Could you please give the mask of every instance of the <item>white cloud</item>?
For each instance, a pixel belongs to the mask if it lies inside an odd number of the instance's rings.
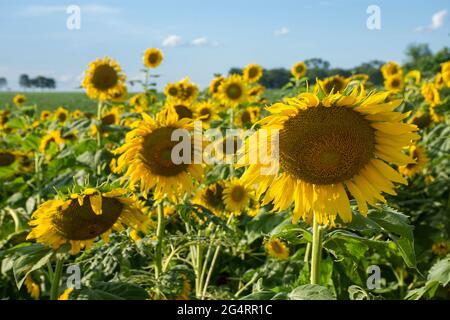
[[[203,37],[199,37],[201,38],[197,38],[191,41],[190,44],[193,46],[204,46],[208,44],[209,43],[207,39]]]
[[[291,31],[290,30],[288,27],[284,26],[280,28],[275,30],[274,33],[275,36],[282,36],[287,34]]]
[[[162,45],[164,47],[175,47],[180,45],[181,43],[181,37],[176,35],[170,35],[163,40]]]
[[[36,17],[45,16],[57,13],[66,13],[66,11],[69,6],[57,5],[30,5],[21,8],[18,13],[22,16],[32,17]],[[88,5],[80,6],[81,14],[85,13],[90,14],[118,14],[121,10],[118,8],[109,6],[101,5],[92,4]]]
[[[443,25],[448,12],[446,11],[448,10],[442,10],[433,14],[430,25],[425,27],[421,26],[418,27],[414,30],[417,32],[431,31],[436,30],[442,27]]]

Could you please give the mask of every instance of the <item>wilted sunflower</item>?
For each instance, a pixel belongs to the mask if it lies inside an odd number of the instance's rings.
[[[291,68],[291,73],[294,77],[294,78],[298,79],[302,77],[306,74],[307,68],[304,62],[301,61],[294,64]]]
[[[125,76],[122,72],[121,68],[116,61],[109,58],[108,56],[103,59],[98,59],[89,64],[89,68],[86,72],[83,80],[82,85],[86,90],[87,95],[92,99],[108,100],[117,88],[119,86],[125,81]]]
[[[26,97],[24,95],[18,94],[16,95],[15,95],[13,99],[13,103],[17,106],[22,106],[26,101]]]
[[[240,75],[234,74],[227,78],[223,81],[219,88],[219,96],[222,103],[231,107],[237,106],[241,103],[246,102],[248,97],[248,90],[247,85]]]
[[[41,153],[45,153],[45,151],[50,144],[54,143],[59,146],[60,145],[65,143],[65,140],[62,138],[60,130],[55,130],[47,133],[42,139],[39,146],[39,150]]]
[[[69,195],[61,196],[57,199],[45,201],[32,215],[32,219],[29,223],[32,229],[26,239],[34,239],[38,242],[50,246],[55,250],[65,243],[71,243],[71,253],[75,255],[83,248],[90,248],[96,238],[100,236],[106,242],[112,230],[123,231],[125,225],[137,230],[146,231],[148,226],[148,219],[137,206],[135,198],[127,195],[127,189],[115,189],[105,192],[92,188],[87,188],[79,192]]]
[[[395,92],[398,92],[403,90],[404,86],[404,82],[402,77],[401,74],[396,74],[385,78],[384,85],[385,89],[388,90]]]
[[[181,90],[179,87],[180,86],[176,83],[169,83],[165,86],[164,91],[164,93],[167,98],[169,98],[176,99],[178,96]]]
[[[394,75],[402,75],[403,71],[399,64],[395,63],[397,62],[390,61],[382,66],[381,69],[382,74],[385,79],[390,77]]]
[[[150,48],[145,51],[144,55],[143,60],[144,65],[149,68],[154,68],[158,67],[161,63],[163,59],[163,54],[161,50],[156,48]]]
[[[372,93],[368,95],[355,88],[349,95],[335,94],[320,98],[312,93],[304,93],[295,98],[287,99],[282,103],[277,103],[267,108],[271,115],[259,121],[261,128],[254,137],[258,137],[265,131],[270,138],[273,132],[279,130],[279,156],[272,149],[271,139],[247,139],[239,161],[241,165],[253,161],[241,178],[244,183],[258,186],[257,197],[266,192],[263,204],[273,201],[275,210],[285,210],[294,202],[293,220],[295,224],[300,218],[311,222],[314,213],[318,223],[333,225],[337,214],[344,223],[353,220],[346,188],[356,199],[360,212],[365,216],[368,211],[367,203],[374,205],[379,201],[385,202],[382,192],[396,195],[393,182],[408,183],[403,177],[385,162],[391,162],[398,165],[404,165],[415,162],[402,153],[403,148],[410,145],[410,141],[420,136],[412,132],[417,130],[416,126],[400,122],[408,115],[392,111],[403,102],[399,99],[386,102],[389,92]],[[249,155],[268,154],[272,161],[272,166],[253,159]]]
[[[410,177],[412,177],[424,169],[428,163],[428,159],[426,150],[423,147],[419,145],[414,145],[409,147],[409,154],[411,157],[415,162],[416,163],[410,163],[404,166],[399,166],[399,171],[404,175]]]
[[[225,207],[223,198],[224,190],[224,186],[222,182],[215,182],[206,186],[205,186],[198,191],[192,201],[193,204],[197,204],[202,206],[206,208],[216,215],[221,216],[224,211]]]
[[[220,118],[217,114],[217,110],[216,112],[217,106],[211,101],[200,101],[202,102],[197,102],[193,107],[195,111],[194,118],[199,120],[202,121],[203,128],[209,128],[212,121],[220,119]]]
[[[222,75],[215,77],[211,82],[209,86],[209,93],[213,96],[217,95],[218,94],[220,85],[222,84],[225,79]]]
[[[426,102],[430,104],[431,106],[435,106],[441,103],[440,95],[438,90],[434,84],[435,83],[424,83],[421,88],[421,92]]]
[[[262,77],[263,73],[263,69],[260,65],[256,64],[250,64],[246,66],[243,71],[244,80],[245,80],[251,83],[256,82]]]
[[[63,124],[69,119],[70,111],[65,108],[61,106],[59,107],[58,107],[54,114],[54,119],[60,123]]]
[[[339,75],[335,75],[324,79],[322,80],[318,80],[318,88],[320,88],[327,95],[331,93],[331,92],[336,93],[342,93],[346,87],[349,82],[349,79],[347,79]]]
[[[234,178],[226,183],[223,193],[223,201],[227,210],[233,213],[238,214],[242,212],[248,206],[249,202],[252,197],[251,190],[246,186],[240,182],[238,178]]]
[[[192,191],[194,187],[192,179],[201,180],[203,170],[201,164],[195,164],[197,150],[193,150],[191,143],[191,151],[190,163],[183,162],[179,164],[172,162],[172,149],[180,142],[171,140],[172,133],[177,129],[184,129],[190,131],[193,129],[193,123],[188,119],[184,119],[178,120],[177,114],[170,110],[164,110],[156,115],[156,120],[146,114],[142,114],[144,120],[139,123],[138,127],[127,134],[125,144],[114,151],[115,154],[121,154],[117,161],[117,170],[126,171],[125,177],[129,177],[130,188],[134,188],[134,185],[139,181],[141,190],[146,197],[150,189],[154,189],[154,199],[161,201],[166,196],[174,202],[177,202],[177,198],[188,192]]]
[[[288,258],[289,256],[289,248],[278,238],[273,238],[269,240],[268,240],[265,245],[267,251],[268,251],[269,255],[277,259],[284,260]]]
[[[405,76],[405,82],[408,82],[409,80],[413,80],[415,84],[419,84],[421,79],[421,74],[419,70],[410,70]]]
[[[238,127],[243,128],[249,127],[253,125],[258,119],[259,121],[260,112],[260,108],[258,107],[247,107],[246,109],[240,110],[235,118],[235,121]]]

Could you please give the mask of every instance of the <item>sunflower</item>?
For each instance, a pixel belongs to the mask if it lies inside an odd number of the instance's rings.
[[[410,70],[405,76],[405,82],[408,82],[409,80],[413,80],[416,85],[420,83],[421,78],[421,74],[419,70]]]
[[[206,186],[205,186],[198,191],[192,201],[193,204],[197,204],[202,206],[206,208],[216,215],[221,216],[225,208],[225,204],[223,199],[224,191],[224,184],[221,182],[215,182]]]
[[[421,93],[427,103],[428,103],[432,106],[435,106],[441,103],[439,92],[434,83],[424,83],[421,88]]]
[[[257,85],[255,86],[250,88],[248,92],[249,97],[255,98],[260,96],[264,94],[265,91],[265,87],[261,85]]]
[[[171,98],[176,99],[178,96],[181,90],[179,87],[180,86],[176,83],[169,83],[165,86],[164,91],[164,93],[167,98]]]
[[[251,83],[256,82],[262,77],[263,73],[263,69],[260,65],[256,64],[249,64],[244,68],[243,73],[244,80],[249,82]]]
[[[58,300],[69,300],[70,298],[70,294],[72,293],[74,289],[72,288],[66,288],[62,294],[58,297]]]
[[[174,163],[172,159],[172,150],[180,142],[171,140],[172,133],[177,129],[183,129],[191,131],[193,128],[193,123],[188,119],[184,119],[178,120],[178,115],[171,110],[164,110],[157,114],[156,120],[142,112],[143,120],[139,124],[137,128],[128,133],[124,144],[113,152],[120,155],[117,161],[117,170],[126,171],[125,176],[129,178],[130,188],[133,189],[135,184],[140,180],[140,188],[146,198],[150,189],[154,189],[154,199],[160,201],[166,196],[175,203],[177,200],[177,196],[182,195],[193,190],[193,179],[200,180],[202,176],[202,165],[193,163],[192,155],[197,160],[197,150],[191,150],[191,163],[185,163],[185,161],[179,164]]]
[[[293,220],[295,224],[300,218],[310,222],[314,214],[318,223],[333,225],[337,215],[345,222],[350,222],[352,218],[349,200],[345,186],[354,197],[362,214],[366,215],[368,211],[367,203],[375,205],[377,201],[385,201],[381,192],[395,194],[393,182],[407,183],[406,179],[384,162],[391,162],[398,165],[404,165],[415,162],[402,153],[402,149],[420,136],[412,132],[417,130],[416,126],[400,122],[408,115],[392,111],[403,102],[399,99],[386,102],[390,92],[373,92],[368,95],[355,88],[349,95],[333,94],[321,98],[311,93],[303,93],[296,98],[286,99],[267,108],[271,115],[259,121],[261,127],[254,136],[247,139],[240,151],[239,166],[250,165],[241,178],[243,183],[258,186],[257,197],[266,192],[263,205],[273,201],[275,211],[285,210],[294,202]],[[265,132],[269,138],[279,130],[278,152],[272,150],[272,140],[261,139],[261,134]],[[262,163],[252,160],[249,155],[268,154],[273,164]]]
[[[228,106],[233,107],[239,105],[239,104],[247,101],[248,96],[248,90],[247,86],[245,82],[241,76],[236,74],[233,74],[227,78],[223,81],[219,88],[219,96],[222,103]]]
[[[177,98],[179,100],[186,103],[190,103],[194,101],[197,97],[199,92],[198,86],[190,82],[189,78],[185,78],[178,83],[179,91]]]
[[[347,79],[339,75],[334,75],[336,76],[329,77],[322,80],[318,80],[318,88],[322,89],[325,94],[336,93],[343,92],[349,82],[349,79]]]
[[[65,108],[61,106],[56,109],[54,116],[55,120],[62,124],[63,124],[69,119],[70,111]]]
[[[103,59],[98,59],[91,63],[90,62],[89,68],[86,72],[83,80],[82,85],[86,90],[87,95],[92,99],[108,100],[117,88],[119,86],[125,81],[125,76],[122,72],[121,68],[116,61],[109,58],[108,56]]]
[[[215,77],[211,82],[209,86],[209,93],[213,96],[217,95],[219,91],[219,88],[225,79],[222,75]]]
[[[258,119],[260,115],[260,108],[258,107],[248,107],[244,109],[239,111],[235,119],[237,126],[242,128],[251,127]]]
[[[163,59],[163,54],[161,50],[156,48],[150,48],[145,51],[143,58],[143,62],[146,67],[150,68],[154,68],[158,67],[161,63]]]
[[[408,124],[409,123],[416,125],[419,129],[423,129],[428,127],[431,124],[432,120],[431,116],[429,113],[422,111],[424,110],[419,110],[408,120]]]
[[[77,109],[71,113],[71,118],[74,119],[78,119],[82,117],[83,116],[83,112],[80,111],[82,110]]]
[[[140,93],[131,97],[129,104],[133,107],[135,112],[143,112],[147,110],[148,109],[149,101],[147,95],[144,93]]]
[[[446,85],[446,86],[450,88],[450,61],[448,61],[446,62],[441,64],[441,73],[443,80],[443,81]]]
[[[359,74],[354,74],[350,76],[349,80],[354,81],[358,81],[364,84],[369,80],[369,76],[366,74],[363,73]]]
[[[398,92],[403,90],[404,86],[404,82],[402,77],[400,74],[396,74],[387,78],[385,78],[384,85],[385,89],[394,92]]]
[[[415,162],[416,163],[410,163],[404,166],[399,166],[399,171],[404,175],[410,177],[412,177],[422,170],[427,164],[428,163],[428,159],[426,150],[421,146],[417,145],[414,145],[409,148],[409,154],[411,157]]]
[[[7,124],[9,120],[10,112],[9,110],[0,110],[0,129],[3,129],[7,127]]]
[[[45,153],[45,151],[50,144],[54,143],[59,146],[60,145],[65,143],[65,140],[62,138],[60,130],[55,130],[49,132],[42,138],[39,146],[39,150],[41,153]]]
[[[118,107],[112,107],[111,110],[104,112],[101,118],[101,121],[103,125],[108,126],[115,125],[119,125],[120,123],[121,113]]]
[[[403,71],[399,64],[395,63],[397,62],[390,61],[382,66],[381,69],[382,74],[385,79],[395,75],[402,75]]]
[[[306,74],[307,68],[304,62],[302,61],[294,64],[291,68],[291,73],[294,77],[294,78],[298,79],[302,77]]]
[[[277,259],[282,260],[286,260],[289,256],[289,249],[284,242],[283,242],[278,238],[273,238],[269,240],[268,240],[265,245],[267,251],[268,251],[269,255]]]
[[[39,285],[35,282],[34,281],[31,275],[28,275],[25,279],[24,283],[28,292],[33,299],[38,300],[40,295],[40,289]]]
[[[432,249],[431,249],[433,253],[434,254],[439,256],[442,257],[446,256],[450,251],[450,243],[447,241],[440,241],[438,242],[437,242],[432,245]]]
[[[71,243],[71,254],[75,255],[83,248],[89,249],[96,238],[100,236],[106,243],[112,230],[123,231],[125,225],[137,230],[147,232],[148,219],[137,206],[135,197],[127,196],[127,189],[114,189],[106,192],[93,188],[86,188],[79,192],[61,196],[57,199],[45,201],[32,215],[32,219],[29,223],[32,229],[27,238],[49,246],[56,250],[65,243]]]
[[[120,103],[125,102],[128,96],[128,90],[125,84],[121,83],[111,90],[110,96],[109,99],[113,102]]]
[[[0,167],[7,167],[15,163],[17,159],[17,155],[15,152],[6,150],[1,150],[0,148]]]
[[[190,294],[192,290],[191,282],[190,281],[188,277],[183,273],[181,273],[180,278],[181,276],[182,284],[181,289],[179,293],[174,299],[175,300],[189,300]]]
[[[438,73],[435,78],[434,84],[437,89],[439,90],[443,88],[444,88],[445,84],[442,74],[443,73]]]
[[[194,117],[194,110],[189,103],[185,103],[179,100],[169,100],[171,101],[166,101],[166,106],[165,104],[164,110],[171,110],[171,112],[176,114],[177,115],[179,120],[184,119],[193,119]]]
[[[248,187],[241,183],[238,178],[234,178],[226,183],[225,188],[223,192],[223,201],[227,210],[234,213],[241,213],[248,205],[251,198],[252,198],[251,191]]]
[[[202,121],[202,124],[205,129],[210,127],[210,125],[212,121],[220,119],[221,118],[217,115],[216,106],[212,101],[200,101],[202,102],[197,102],[193,107],[195,111],[194,116],[194,118]]]
[[[20,94],[16,94],[18,95],[15,95],[13,99],[13,103],[17,106],[22,106],[26,101],[27,100],[25,96]]]

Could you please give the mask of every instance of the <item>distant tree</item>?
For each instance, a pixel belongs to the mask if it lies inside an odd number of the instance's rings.
[[[449,48],[445,47],[439,51],[434,55],[427,44],[410,44],[405,51],[406,57],[406,61],[403,67],[406,72],[413,69],[417,69],[421,71],[425,76],[431,76],[439,72],[441,63],[450,60],[450,55]]]
[[[307,67],[307,71],[306,75],[309,79],[310,83],[315,83],[315,82],[317,78],[322,79],[330,75],[329,69],[330,65],[331,64],[327,61],[320,58],[311,58],[313,59],[308,59],[304,61]]]
[[[360,73],[367,74],[369,77],[370,81],[376,85],[382,85],[384,80],[382,74],[380,70],[381,67],[385,62],[378,60],[372,60],[374,61],[367,62],[353,68],[352,71],[353,74],[362,74]]]
[[[31,85],[29,76],[26,74],[21,74],[19,78],[19,85],[23,88],[25,89],[30,87],[30,85]]]
[[[0,80],[0,89],[8,87],[7,86],[7,79],[3,77],[1,77]]]
[[[229,75],[236,74],[242,75],[242,70],[241,68],[234,67],[230,68],[230,69],[228,73]]]
[[[274,69],[264,70],[262,78],[260,79],[260,83],[266,87],[269,88],[280,88],[287,84],[292,76],[289,70],[282,68],[276,68]]]

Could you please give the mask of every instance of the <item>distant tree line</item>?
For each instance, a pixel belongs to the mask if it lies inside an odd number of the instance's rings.
[[[27,89],[35,88],[42,89],[55,89],[56,87],[56,82],[53,78],[49,78],[42,76],[38,76],[35,78],[31,78],[26,74],[22,74],[19,78],[19,84],[22,88]]]
[[[368,75],[371,82],[377,85],[382,85],[384,80],[379,68],[386,62],[378,60],[363,63],[350,69],[338,68],[330,68],[330,63],[320,58],[312,58],[304,61],[308,69],[305,76],[309,78],[309,83],[314,84],[317,77],[321,79],[338,74],[347,77],[356,74],[364,73]],[[446,47],[434,54],[432,53],[427,44],[412,44],[405,50],[406,60],[403,66],[406,72],[415,69],[419,70],[425,76],[430,76],[439,71],[441,63],[450,60],[450,49]],[[265,69],[262,77],[260,83],[268,88],[280,88],[287,84],[292,76],[289,69],[282,68],[277,68],[273,69]],[[229,74],[242,74],[242,69],[233,67],[229,70]]]
[[[0,89],[8,88],[7,87],[7,79],[3,77],[0,77]]]

